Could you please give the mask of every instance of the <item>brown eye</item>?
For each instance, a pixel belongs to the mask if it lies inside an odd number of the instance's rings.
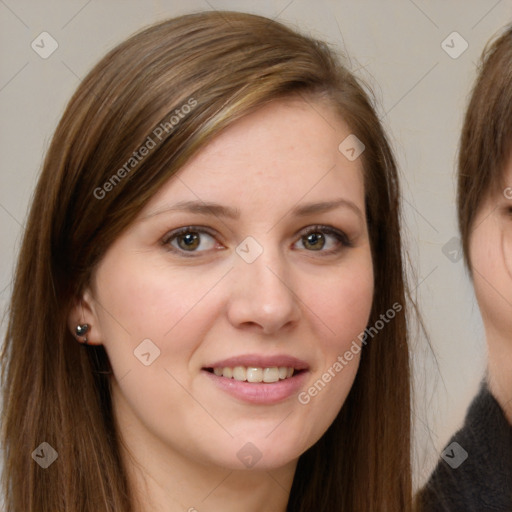
[[[186,256],[208,251],[214,248],[216,244],[216,241],[213,235],[208,232],[203,228],[185,227],[173,231],[167,234],[162,241],[163,245],[167,247],[171,251]]]
[[[310,252],[315,251],[325,255],[333,254],[341,251],[346,248],[354,246],[345,233],[329,226],[313,226],[304,230],[299,241],[306,250]]]
[[[196,233],[191,232],[184,235],[179,235],[176,239],[178,244],[181,249],[188,250],[195,250],[200,244],[200,236]]]
[[[325,236],[321,233],[312,233],[302,237],[303,243],[306,248],[314,250],[321,250],[325,245]]]

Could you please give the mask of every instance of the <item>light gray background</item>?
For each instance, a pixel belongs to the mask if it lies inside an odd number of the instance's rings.
[[[349,55],[351,68],[374,88],[380,105],[380,113],[393,143],[403,178],[405,226],[407,244],[415,272],[411,277],[411,286],[423,313],[433,351],[422,336],[414,337],[412,346],[415,367],[415,479],[417,486],[428,476],[440,451],[450,436],[462,423],[465,411],[483,375],[486,355],[482,325],[472,290],[461,260],[453,262],[442,251],[444,245],[457,235],[455,215],[455,158],[462,117],[478,59],[485,44],[499,29],[512,20],[512,0],[491,1],[399,0],[392,1],[304,0],[252,1],[217,0],[171,1],[120,1],[78,0],[28,1],[0,0],[1,75],[0,82],[0,228],[2,240],[0,266],[0,306],[3,310],[9,298],[13,267],[30,199],[49,140],[69,98],[88,71],[107,51],[135,31],[158,20],[197,10],[224,9],[254,12],[289,23],[317,37],[327,40]],[[31,42],[43,31],[50,33],[60,47],[45,61],[31,47]],[[455,30],[470,46],[457,59],[443,51],[442,42]],[[457,38],[447,40],[454,53],[463,47]]]

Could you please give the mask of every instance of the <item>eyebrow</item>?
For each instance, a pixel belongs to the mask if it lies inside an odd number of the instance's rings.
[[[234,220],[238,220],[241,214],[240,210],[236,208],[221,205],[213,202],[193,201],[183,201],[150,213],[144,218],[152,217],[161,213],[177,211],[207,215],[213,215],[217,217],[228,218]],[[295,206],[289,213],[295,216],[302,217],[317,213],[327,212],[342,207],[348,208],[358,215],[363,220],[363,215],[359,207],[351,201],[346,199],[341,198],[331,201],[311,203]]]

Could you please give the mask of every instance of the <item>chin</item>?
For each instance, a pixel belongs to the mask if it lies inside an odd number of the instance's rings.
[[[212,462],[229,470],[242,470],[261,471],[276,470],[285,466],[296,463],[300,456],[307,448],[301,449],[297,446],[287,445],[283,446],[281,442],[277,441],[269,442],[269,440],[262,439],[244,440],[234,439],[226,448],[229,455],[219,453],[217,458],[212,453]]]

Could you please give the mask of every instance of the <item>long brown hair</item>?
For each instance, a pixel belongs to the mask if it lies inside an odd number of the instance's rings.
[[[325,100],[341,115],[356,136],[365,144],[363,159],[368,225],[373,256],[375,291],[369,326],[374,326],[395,303],[402,306],[392,321],[367,340],[356,379],[341,412],[321,439],[300,457],[287,507],[290,512],[374,511],[407,512],[411,505],[409,356],[406,332],[406,309],[399,223],[399,187],[395,161],[369,95],[326,45],[263,17],[233,12],[212,12],[187,15],[151,26],[116,47],[93,68],[74,94],[53,137],[35,193],[16,272],[7,333],[2,357],[4,394],[3,439],[5,450],[4,482],[7,512],[66,511],[133,511],[125,468],[121,464],[118,435],[111,410],[110,379],[99,370],[109,363],[104,348],[78,344],[67,328],[68,311],[108,248],[156,192],[184,163],[223,129],[269,101],[298,94],[308,101]],[[44,471],[31,459],[31,452],[45,440],[58,452],[58,460]],[[137,163],[126,167],[134,152],[149,140],[158,138],[157,147]],[[196,102],[176,124],[171,119],[174,112]]]
[[[497,191],[500,187],[504,187],[503,179],[505,167],[511,155],[512,145],[512,25],[508,25],[500,36],[489,42],[482,54],[477,76],[465,116],[460,140],[458,162],[458,180],[457,199],[458,219],[466,265],[471,274],[471,266],[469,244],[475,218],[481,206],[488,195]]]

